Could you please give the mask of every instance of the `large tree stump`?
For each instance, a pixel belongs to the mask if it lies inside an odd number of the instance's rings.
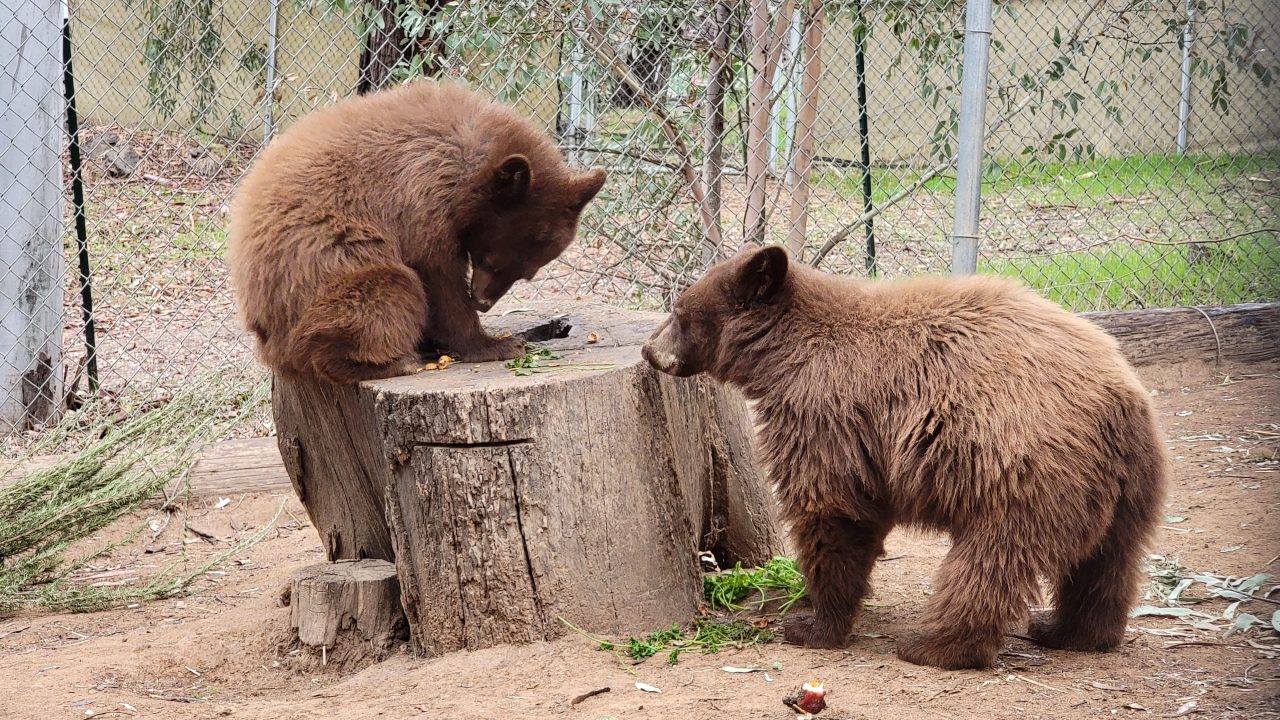
[[[273,407],[285,466],[332,559],[369,557],[395,560],[414,647],[427,654],[555,637],[566,632],[560,618],[600,632],[637,632],[692,618],[702,597],[697,551],[710,549],[723,562],[762,563],[782,549],[770,494],[751,459],[749,414],[738,393],[703,379],[676,379],[654,372],[639,356],[640,345],[663,316],[585,303],[519,303],[529,312],[511,312],[485,324],[521,333],[562,356],[523,376],[499,363],[449,365],[447,369],[338,389],[306,381],[276,379]]]

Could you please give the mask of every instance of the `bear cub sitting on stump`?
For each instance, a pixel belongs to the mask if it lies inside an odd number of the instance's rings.
[[[1144,549],[1158,521],[1168,465],[1147,393],[1109,335],[1012,281],[990,277],[930,278],[890,282],[860,282],[793,265],[782,248],[750,249],[710,270],[678,299],[670,316],[646,343],[642,354],[655,368],[677,377],[704,373],[740,388],[755,404],[758,452],[777,488],[783,519],[789,524],[814,611],[789,618],[785,638],[808,647],[843,647],[888,532],[898,523],[951,532],[953,542],[924,611],[921,634],[898,638],[897,654],[908,662],[950,669],[992,666],[1009,623],[1026,617],[1042,575],[1055,587],[1055,610],[1032,621],[1031,637],[1044,647],[1104,651],[1120,643],[1138,587]]]
[[[518,280],[530,280],[539,269],[559,256],[575,238],[580,214],[606,181],[603,169],[580,173],[567,167],[551,138],[512,110],[459,86],[419,81],[399,88],[345,100],[307,116],[271,143],[244,179],[233,204],[229,242],[233,285],[245,327],[257,336],[260,360],[278,372],[316,376],[338,384],[408,373],[420,362],[419,353],[435,349],[475,362],[514,358],[525,353],[520,338],[493,338],[483,331],[476,313],[488,310]]]

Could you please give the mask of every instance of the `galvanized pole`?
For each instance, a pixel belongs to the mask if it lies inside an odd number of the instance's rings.
[[[264,145],[270,142],[275,134],[274,117],[275,88],[276,82],[279,0],[271,0],[269,7],[269,15],[268,20],[265,77],[265,85],[262,110],[263,140]]]
[[[952,238],[952,274],[974,274],[977,266],[981,182],[990,42],[992,29],[992,0],[967,0],[961,102],[959,118],[955,214]]]
[[[64,109],[61,0],[0,0],[0,124],[0,435],[55,421],[63,404],[62,334],[64,325],[64,292],[63,219],[65,214],[62,163]]]
[[[1177,138],[1176,137],[1177,154],[1182,155],[1186,154],[1188,143],[1188,126],[1190,109],[1192,50],[1194,40],[1195,0],[1187,0],[1187,17],[1182,40],[1183,50]]]
[[[565,133],[569,148],[568,156],[571,163],[576,165],[582,163],[582,148],[585,139],[584,124],[585,86],[583,74],[583,61],[581,20],[575,18],[572,31],[569,37],[571,45],[569,63],[570,67],[568,103],[568,126]]]

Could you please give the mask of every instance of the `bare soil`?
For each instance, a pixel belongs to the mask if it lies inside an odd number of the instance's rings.
[[[1224,637],[1229,620],[1214,630],[1195,629],[1178,619],[1135,617],[1123,647],[1107,654],[1052,652],[1011,635],[997,669],[951,673],[902,663],[893,655],[895,635],[911,628],[929,592],[931,576],[949,544],[940,536],[895,531],[874,576],[875,589],[848,649],[814,652],[778,642],[711,654],[684,653],[673,667],[661,654],[639,664],[623,661],[575,633],[553,642],[420,659],[404,653],[367,668],[337,668],[293,644],[287,629],[288,611],[278,597],[292,570],[323,560],[319,540],[294,496],[261,494],[193,501],[185,517],[141,513],[122,521],[88,546],[111,542],[150,520],[141,538],[86,567],[78,580],[107,586],[127,584],[177,563],[196,564],[265,526],[282,508],[277,528],[262,542],[202,579],[184,596],[89,615],[31,612],[0,620],[0,716],[17,720],[115,715],[160,718],[559,718],[792,718],[780,699],[804,681],[820,677],[830,689],[824,719],[1186,717],[1223,719],[1280,717],[1280,637],[1267,625]],[[1167,516],[1153,552],[1194,571],[1243,577],[1280,568],[1280,365],[1219,371],[1183,367],[1147,373],[1176,468]],[[1250,600],[1237,609],[1268,621],[1280,603]],[[1213,600],[1194,607],[1215,617],[1228,610],[1228,600]],[[605,686],[611,690],[571,705],[571,698]],[[724,666],[761,668],[759,672],[729,673]],[[637,681],[661,689],[660,695],[637,690]]]

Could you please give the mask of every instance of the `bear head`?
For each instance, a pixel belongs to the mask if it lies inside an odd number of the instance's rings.
[[[485,312],[501,299],[516,280],[531,280],[540,269],[562,254],[575,238],[581,213],[603,186],[607,174],[602,168],[580,173],[561,167],[536,174],[526,155],[514,154],[504,158],[493,174],[486,201],[482,203],[474,221],[462,232],[462,240],[471,262],[471,302],[476,311]]]
[[[642,356],[657,370],[678,377],[707,373],[718,379],[725,379],[725,370],[735,355],[734,338],[753,336],[748,326],[755,327],[766,317],[775,315],[781,306],[780,294],[784,292],[789,274],[789,260],[786,250],[777,246],[747,249],[712,268],[677,299],[669,316],[642,347]]]

